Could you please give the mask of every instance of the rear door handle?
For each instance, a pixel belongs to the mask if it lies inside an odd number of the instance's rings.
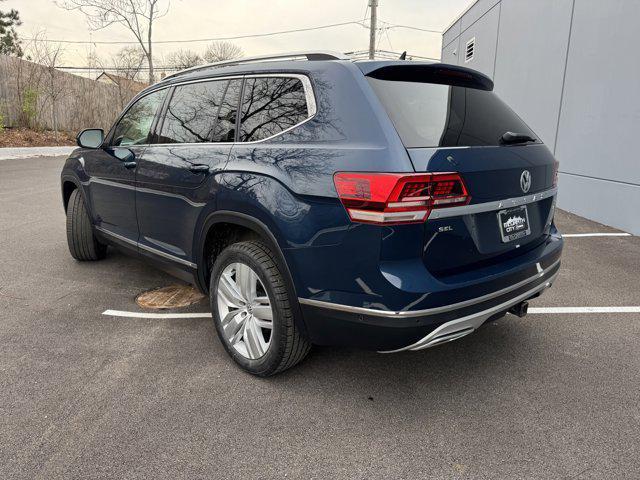
[[[210,168],[209,165],[203,164],[194,164],[189,167],[189,170],[193,173],[208,173]]]

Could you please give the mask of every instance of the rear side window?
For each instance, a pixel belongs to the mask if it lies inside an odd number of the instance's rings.
[[[298,124],[308,118],[309,114],[304,87],[300,79],[284,77],[260,77],[256,78],[248,78],[245,83],[242,106],[239,141],[244,142],[261,140],[273,136]]]
[[[527,135],[537,138],[528,126],[501,100],[491,91],[467,87],[417,82],[385,80],[368,78],[369,82],[383,105],[406,147],[495,146],[500,145],[501,136],[508,131]]]
[[[223,101],[223,97],[230,81],[223,80],[219,81],[201,82],[176,86],[167,108],[159,137],[157,143],[199,143],[212,141],[214,134],[218,113]]]

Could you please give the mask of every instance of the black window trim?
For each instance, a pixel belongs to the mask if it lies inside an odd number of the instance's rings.
[[[277,137],[313,119],[317,113],[317,106],[315,93],[312,82],[308,75],[299,73],[269,73],[238,75],[214,77],[210,77],[193,80],[174,83],[165,87],[172,89],[186,84],[239,79],[243,80],[240,94],[236,118],[236,134],[234,142],[209,142],[187,143],[161,143],[140,144],[149,147],[165,147],[216,145],[249,145],[262,143]],[[295,78],[301,81],[305,94],[308,113],[307,118],[296,124],[284,130],[264,139],[246,142],[238,142],[240,111],[246,79],[255,78],[274,78]],[[156,126],[164,121],[165,107],[168,103],[168,97],[165,97],[165,104],[162,109],[162,116],[160,120],[157,120]],[[172,96],[173,90],[168,94]],[[157,91],[159,90],[155,90],[149,94]]]
[[[239,141],[240,132],[242,108],[245,90],[247,80],[244,76],[242,79],[236,112],[234,140],[233,144],[241,143]]]
[[[155,121],[152,126],[151,142],[149,145],[157,144],[154,142],[159,136],[163,127],[167,110],[170,102],[173,97],[175,90],[175,86],[171,85],[168,89],[169,90],[165,96],[165,99],[159,110],[159,112]]]

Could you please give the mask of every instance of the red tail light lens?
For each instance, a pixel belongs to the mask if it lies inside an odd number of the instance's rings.
[[[418,223],[426,220],[432,209],[468,204],[470,197],[459,173],[398,174],[392,173],[361,173],[339,172],[334,175],[334,183],[338,194],[352,221],[359,222],[385,224]]]

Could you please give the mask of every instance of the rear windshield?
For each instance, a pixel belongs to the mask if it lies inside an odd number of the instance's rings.
[[[528,135],[537,139],[534,133],[510,108],[491,91],[448,85],[416,82],[383,80],[367,77],[367,78],[386,110],[406,147],[496,146],[504,133],[509,132]]]

